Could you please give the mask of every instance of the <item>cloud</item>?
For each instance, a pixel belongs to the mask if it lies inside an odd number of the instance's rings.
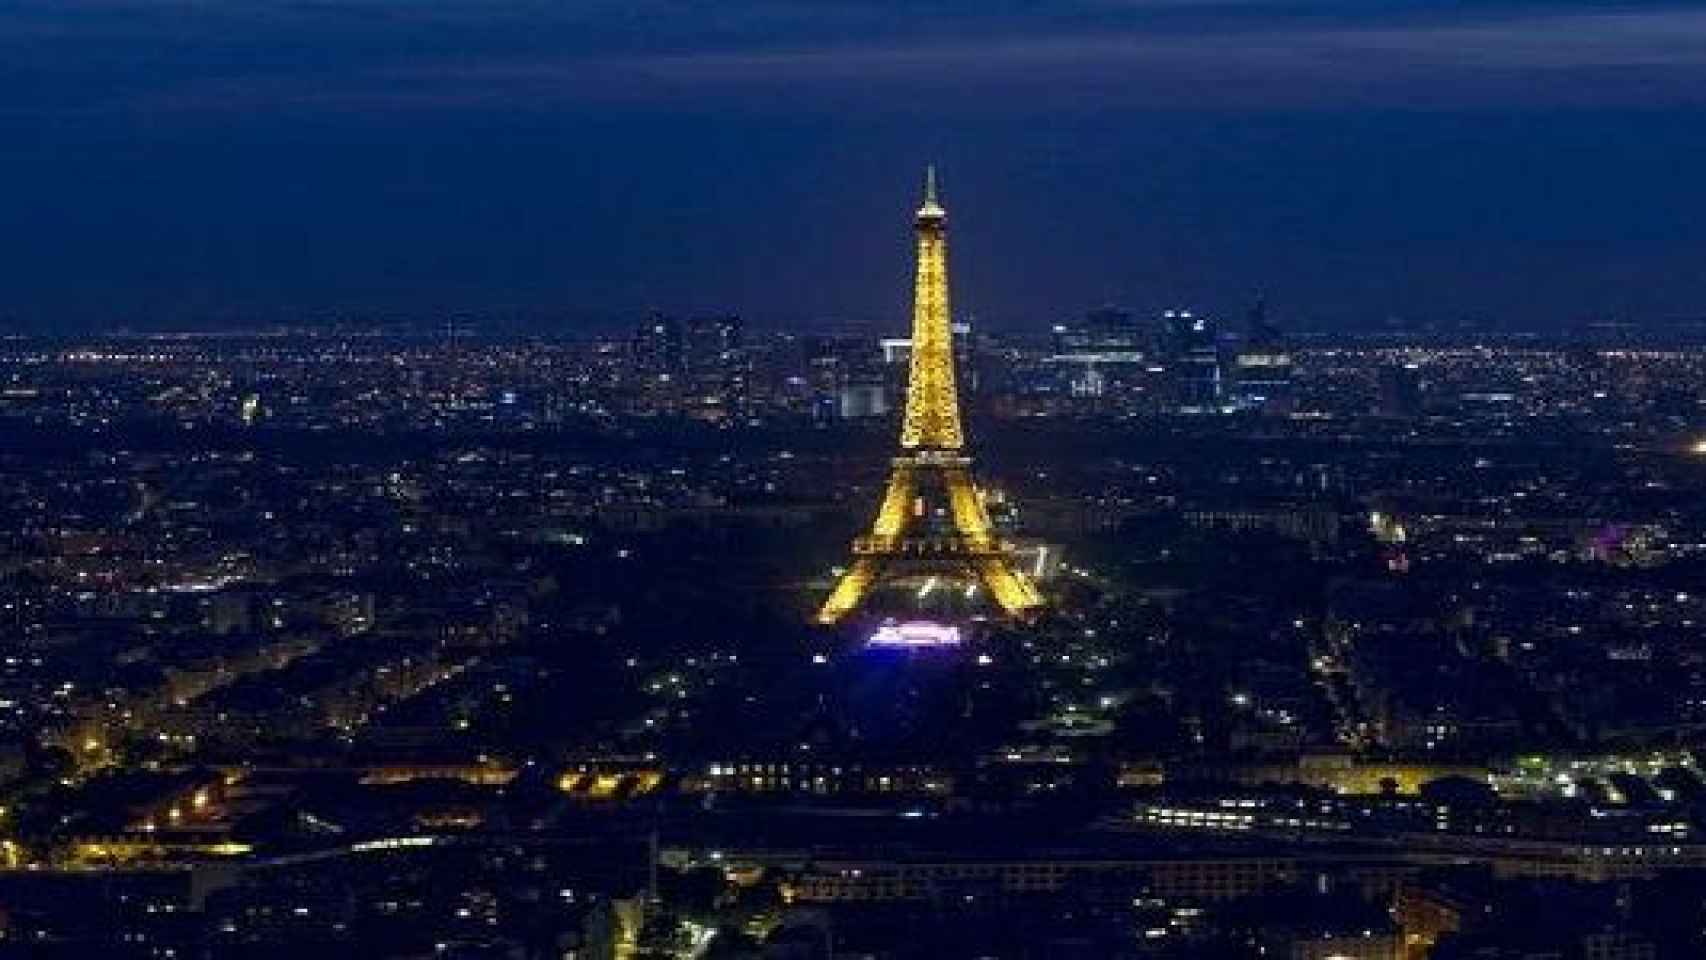
[[[224,0],[26,0],[0,20],[0,110],[14,116],[110,112],[174,115],[268,109],[308,111],[557,107],[618,101],[686,106],[736,101],[798,105],[802,96],[871,104],[905,94],[978,99],[986,109],[1079,102],[1140,107],[1472,106],[1697,102],[1706,98],[1706,12],[1673,4],[1485,3],[1471,15],[1426,4],[1291,3],[1257,0],[1075,0],[1043,8],[1010,0],[908,6],[850,0],[700,4],[676,0],[611,0],[399,3],[395,0]],[[988,101],[991,90],[1014,98]]]
[[[1047,79],[1208,78],[1223,74],[1265,77],[1286,86],[1397,79],[1530,73],[1542,76],[1613,69],[1673,70],[1696,81],[1706,74],[1706,11],[1528,17],[1490,24],[1235,31],[1179,36],[1132,33],[1107,33],[1005,37],[974,42],[940,41],[749,53],[712,53],[642,58],[625,64],[637,74],[687,83],[740,82],[791,84],[803,81],[987,81],[1029,83]]]

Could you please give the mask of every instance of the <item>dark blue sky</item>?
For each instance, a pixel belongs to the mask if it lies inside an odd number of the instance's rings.
[[[900,320],[907,302],[908,215],[924,162],[943,167],[958,306],[997,323],[1038,323],[1101,301],[1239,311],[1260,288],[1290,321],[1366,327],[1389,317],[1503,316],[1536,328],[1599,313],[1655,319],[1706,311],[1706,6],[1678,3],[1198,0],[622,0],[7,0],[0,20],[0,319],[33,328],[287,322],[336,316],[523,318],[561,328],[658,309],[736,310],[769,324]]]

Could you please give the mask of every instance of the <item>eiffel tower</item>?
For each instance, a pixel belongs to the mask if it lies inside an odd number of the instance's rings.
[[[1036,611],[1044,602],[1032,582],[1015,568],[1012,545],[995,537],[982,495],[971,477],[971,458],[966,454],[956,383],[946,264],[946,211],[939,202],[934,166],[927,169],[924,201],[916,213],[917,263],[914,312],[908,386],[900,440],[901,453],[893,459],[890,477],[871,532],[853,542],[854,560],[819,611],[817,622],[831,625],[848,615],[876,587],[933,578],[982,587],[1006,614],[1023,617]]]

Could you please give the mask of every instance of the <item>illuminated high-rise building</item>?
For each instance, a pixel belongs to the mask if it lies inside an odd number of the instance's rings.
[[[635,333],[632,346],[635,369],[644,376],[667,379],[680,376],[683,368],[684,354],[684,329],[680,319],[662,314],[655,314],[639,326]]]
[[[1265,300],[1260,298],[1250,312],[1246,336],[1234,360],[1233,374],[1236,406],[1240,409],[1281,416],[1293,414],[1296,404],[1293,358],[1288,341],[1283,332],[1269,320]]]
[[[1076,397],[1100,397],[1123,386],[1129,386],[1143,374],[1154,352],[1149,334],[1131,312],[1110,305],[1089,312],[1079,319],[1055,324],[1052,330],[1052,350],[1048,363],[1060,372],[1065,391]]]
[[[689,375],[696,378],[721,378],[738,365],[742,343],[743,325],[740,317],[732,315],[691,317],[681,329],[681,347],[682,363]]]
[[[982,588],[1003,612],[1022,617],[1042,606],[1042,598],[1030,580],[1014,566],[1012,546],[995,535],[982,495],[971,476],[971,459],[966,453],[957,386],[946,257],[946,212],[939,202],[933,167],[927,173],[924,202],[916,213],[917,265],[908,383],[899,446],[872,531],[853,543],[854,560],[818,613],[819,623],[835,623],[853,611],[872,590],[886,584],[924,583],[921,593],[942,582],[963,583],[968,594]]]
[[[1221,413],[1225,404],[1218,327],[1213,318],[1186,310],[1169,310],[1161,317],[1169,359],[1168,367],[1173,381],[1177,413]]]
[[[709,419],[718,419],[736,415],[747,408],[749,397],[749,368],[742,341],[742,321],[738,316],[717,315],[690,318],[683,327],[681,358],[685,385],[691,396],[696,415]]]

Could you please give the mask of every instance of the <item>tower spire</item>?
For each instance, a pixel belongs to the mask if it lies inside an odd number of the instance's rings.
[[[940,205],[935,164],[929,164],[926,169],[924,197],[918,212],[919,218],[934,219],[940,219],[946,217],[946,210]]]

